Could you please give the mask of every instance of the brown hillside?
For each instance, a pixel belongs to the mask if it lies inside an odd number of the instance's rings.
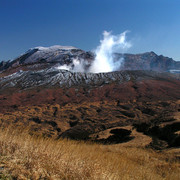
[[[63,137],[74,139],[92,140],[104,143],[108,143],[131,142],[133,139],[138,138],[137,133],[133,133],[134,128],[138,131],[152,138],[150,145],[156,148],[162,148],[175,146],[179,146],[179,135],[175,132],[179,131],[180,120],[178,115],[180,107],[178,99],[180,98],[180,81],[176,80],[171,81],[153,80],[146,80],[137,82],[130,81],[125,83],[119,84],[114,83],[105,85],[98,87],[84,87],[58,88],[44,89],[40,88],[31,90],[21,91],[8,91],[0,96],[0,113],[1,126],[5,127],[10,124],[15,127],[25,128],[29,128],[30,133],[42,136],[58,138]]]

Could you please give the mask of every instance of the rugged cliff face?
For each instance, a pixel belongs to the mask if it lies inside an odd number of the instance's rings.
[[[165,72],[176,69],[179,70],[180,70],[180,62],[176,61],[175,61],[171,58],[165,57],[162,55],[159,56],[153,52],[147,52],[149,53],[138,54],[132,55],[134,54],[125,54],[124,57],[125,58],[124,62],[122,66],[122,69],[131,70],[142,70],[140,69],[147,70],[151,70],[156,71]]]
[[[90,140],[106,143],[116,143],[129,142],[133,141],[141,136],[148,136],[152,138],[152,141],[144,144],[159,149],[170,147],[179,146],[180,116],[180,78],[178,74],[173,74],[164,72],[175,67],[176,62],[171,59],[161,56],[157,56],[154,52],[136,55],[125,54],[122,69],[131,69],[105,73],[76,72],[59,69],[59,66],[66,65],[73,68],[75,59],[79,61],[86,59],[84,66],[87,71],[94,58],[93,53],[85,52],[73,47],[64,47],[56,46],[49,48],[44,48],[40,47],[30,50],[26,53],[13,61],[5,63],[1,62],[0,85],[0,126],[5,127],[10,125],[17,128],[28,128],[30,133],[33,134],[57,138],[64,137],[73,139]],[[115,60],[123,56],[119,54],[115,54]]]

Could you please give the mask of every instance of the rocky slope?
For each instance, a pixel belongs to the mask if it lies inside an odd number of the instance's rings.
[[[129,81],[133,81],[154,80],[160,79],[165,81],[169,80],[169,81],[177,79],[177,81],[180,77],[180,76],[176,75],[172,75],[167,73],[161,73],[150,71],[124,71],[105,73],[97,73],[99,74],[89,73],[73,72],[65,70],[60,70],[56,68],[52,68],[48,69],[32,71],[19,71],[10,75],[3,77],[0,78],[0,91],[7,90],[7,88],[14,88],[23,90],[28,89],[32,89],[38,87],[44,87],[48,88],[56,86],[57,87],[61,87],[84,86],[88,86],[90,87],[95,86],[99,86],[112,83],[121,84]]]

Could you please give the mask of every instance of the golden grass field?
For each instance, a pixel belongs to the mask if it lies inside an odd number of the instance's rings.
[[[157,180],[159,179],[176,180],[180,179],[180,172],[179,149],[172,149],[161,151],[154,151],[154,150],[133,145],[118,144],[114,145],[108,145],[96,144],[91,142],[75,141],[62,139],[58,140],[30,136],[26,131],[22,132],[9,129],[0,130],[0,179],[16,179],[20,180],[27,179],[46,179],[53,180],[58,179],[69,180],[82,179],[86,180],[88,179],[93,180],[97,179],[127,180]]]

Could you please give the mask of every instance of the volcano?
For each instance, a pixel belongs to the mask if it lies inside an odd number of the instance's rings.
[[[102,73],[90,73],[89,69],[95,58],[95,54],[70,46],[53,46],[48,48],[42,47],[32,48],[25,53],[14,60],[0,63],[0,120],[1,126],[8,126],[10,123],[12,127],[28,128],[31,134],[56,138],[67,138],[79,140],[90,140],[105,143],[121,143],[134,141],[141,134],[151,137],[152,141],[146,145],[156,148],[178,147],[180,138],[179,132],[180,130],[180,77],[178,73],[180,69],[180,63],[170,58],[150,52],[141,54],[114,54],[114,61],[123,58],[123,62],[118,70],[114,72]],[[82,71],[78,71],[77,64],[81,64]]]
[[[29,70],[38,70],[53,67],[59,67],[64,65],[69,66],[69,68],[73,70],[74,66],[74,58],[79,62],[84,62],[83,67],[85,72],[88,72],[88,69],[91,65],[95,58],[95,54],[92,52],[87,52],[77,48],[70,46],[61,46],[55,45],[57,46],[45,47],[38,47],[32,48],[20,56],[11,61],[2,61],[0,64],[0,73],[4,72],[10,74],[17,71],[22,70],[26,71]],[[126,54],[114,53],[114,60],[116,61],[122,58],[124,59],[121,65],[118,70],[149,70],[161,72],[169,72],[171,71],[176,72],[180,71],[180,61],[175,61],[171,58],[165,57],[162,55],[159,56],[153,52],[146,52],[148,53],[136,54]]]

